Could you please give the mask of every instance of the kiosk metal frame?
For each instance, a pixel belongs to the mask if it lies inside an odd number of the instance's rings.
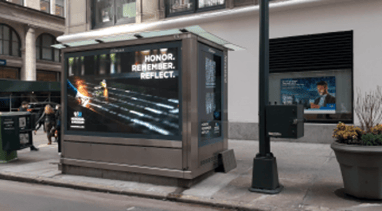
[[[115,42],[68,48],[62,50],[62,59],[66,62],[63,66],[62,89],[62,95],[66,97],[67,63],[65,55],[70,53],[130,46],[180,41],[181,63],[181,83],[179,83],[180,91],[182,96],[179,100],[181,105],[181,140],[169,140],[102,136],[70,135],[65,133],[66,118],[63,118],[62,131],[62,153],[60,161],[62,172],[66,174],[73,174],[116,179],[134,180],[134,175],[150,175],[158,182],[158,178],[175,179],[177,183],[181,180],[190,181],[217,168],[218,162],[218,154],[228,149],[228,134],[227,102],[228,84],[227,59],[228,53],[226,48],[192,33],[186,32],[181,34],[157,37]],[[221,56],[222,65],[221,70],[221,99],[222,103],[221,118],[221,140],[205,146],[199,146],[200,130],[198,115],[198,78],[199,58],[198,53],[203,47],[215,55]],[[67,103],[62,96],[62,107],[66,109]],[[62,116],[66,116],[65,109]]]

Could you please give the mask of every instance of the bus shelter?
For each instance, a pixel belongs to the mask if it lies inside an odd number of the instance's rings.
[[[112,179],[135,180],[188,186],[192,182],[213,171],[220,165],[218,155],[228,150],[227,137],[228,128],[227,121],[227,47],[214,41],[183,29],[174,34],[166,35],[148,36],[149,33],[135,34],[132,40],[127,35],[122,39],[104,38],[79,46],[75,43],[61,46],[65,63],[62,80],[63,127],[62,131],[63,149],[60,161],[63,173],[107,178]]]

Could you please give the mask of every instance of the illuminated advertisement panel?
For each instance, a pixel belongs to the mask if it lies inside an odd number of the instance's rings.
[[[296,104],[303,104],[305,108],[304,114],[336,114],[336,83],[335,76],[328,76],[326,77],[321,77],[299,78],[291,78],[281,79],[281,103],[285,105]]]
[[[199,133],[199,147],[200,147],[215,143],[222,140],[222,65],[222,53],[219,51],[200,44],[199,60],[199,64],[198,97],[199,122],[200,126]]]
[[[179,81],[180,69],[180,55],[178,42],[158,45],[113,49],[89,52],[68,54],[66,57],[67,61],[67,109],[67,122],[66,126],[68,132],[81,133],[91,135],[100,135],[100,133],[107,135],[113,134],[117,136],[127,136],[150,138],[160,138],[180,140],[181,131],[180,102]]]

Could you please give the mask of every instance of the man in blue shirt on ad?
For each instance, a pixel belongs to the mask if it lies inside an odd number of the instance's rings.
[[[336,102],[336,98],[329,94],[328,91],[328,83],[324,81],[321,81],[316,84],[317,86],[317,90],[320,96],[321,97],[316,98],[314,102],[315,103],[311,103],[311,108],[314,109],[319,109],[322,107],[327,107],[327,104],[335,104]]]

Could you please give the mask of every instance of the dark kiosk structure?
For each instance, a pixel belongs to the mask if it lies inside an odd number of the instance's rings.
[[[61,167],[63,173],[116,179],[141,181],[184,186],[188,186],[222,165],[217,157],[227,151],[227,48],[193,33],[182,30],[179,34],[153,37],[137,35],[131,40],[104,42],[96,39],[97,44],[63,49],[65,63],[62,80],[62,88],[63,122]]]

